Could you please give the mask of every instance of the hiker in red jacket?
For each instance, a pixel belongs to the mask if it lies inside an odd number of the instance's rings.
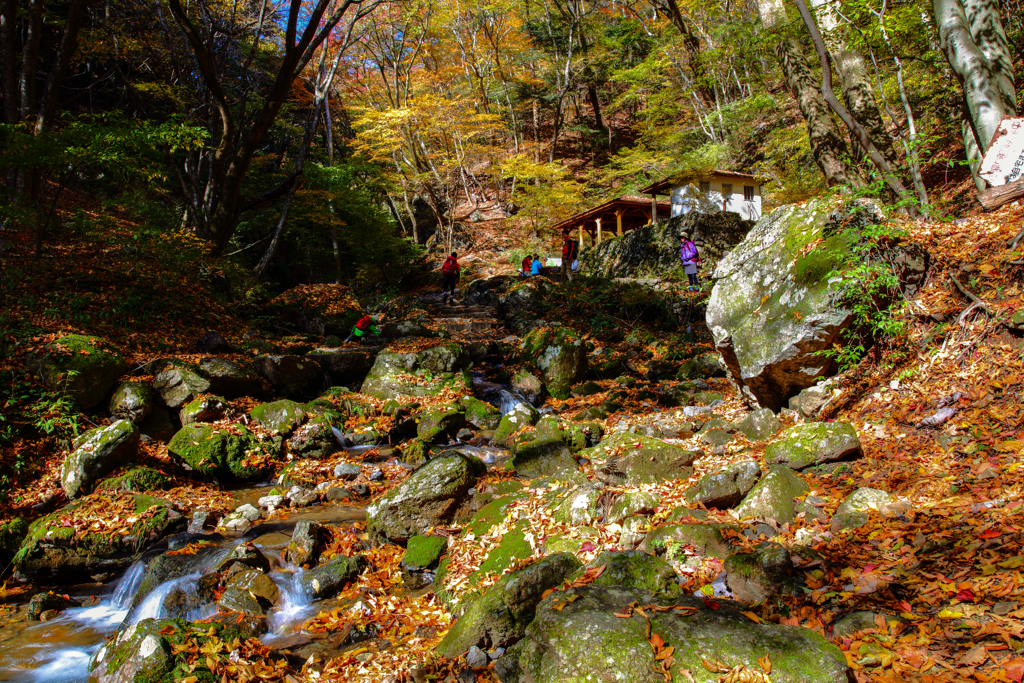
[[[345,340],[346,343],[355,339],[360,342],[363,336],[370,332],[373,336],[372,341],[379,340],[381,330],[379,326],[380,320],[378,316],[374,315],[364,315],[355,323],[350,334]]]
[[[446,302],[450,299],[455,300],[455,287],[461,275],[461,269],[457,260],[457,253],[453,251],[450,256],[446,258],[441,268],[442,276],[442,289],[443,291],[442,300]]]
[[[571,275],[574,271],[573,266],[578,257],[579,244],[576,240],[572,239],[569,229],[563,229],[563,236],[562,257],[561,270],[561,278],[564,283],[571,279]]]

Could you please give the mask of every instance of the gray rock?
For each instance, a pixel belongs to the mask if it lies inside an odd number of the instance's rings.
[[[741,243],[724,257],[713,273],[714,285],[705,318],[731,378],[747,401],[776,411],[787,405],[791,397],[837,370],[835,361],[818,353],[848,342],[842,333],[853,324],[855,314],[839,305],[834,279],[825,277],[836,264],[832,254],[843,247],[843,240],[829,224],[839,222],[829,215],[834,207],[831,199],[817,199],[802,205],[783,206],[760,220]],[[915,274],[910,267],[905,274],[906,282],[918,281],[924,271]],[[824,242],[808,254],[805,248],[820,238]],[[864,213],[876,211],[874,204],[863,202]],[[919,265],[927,269],[927,254]]]
[[[235,509],[235,513],[250,522],[255,522],[261,519],[262,515],[259,509],[251,504],[244,504]]]
[[[394,543],[405,543],[412,536],[425,533],[433,527],[450,522],[468,497],[469,491],[486,471],[484,463],[477,459],[449,449],[416,471],[412,475],[367,508],[367,528],[371,537],[382,538]]]
[[[751,441],[761,441],[769,438],[783,428],[783,424],[779,421],[771,410],[762,408],[754,411],[749,414],[741,421],[735,425],[735,429]]]
[[[201,372],[197,366],[174,358],[154,379],[153,387],[165,405],[170,408],[179,408],[192,401],[201,394],[209,392],[210,388],[210,382]]]
[[[621,494],[615,501],[608,515],[608,523],[620,523],[628,517],[639,514],[652,515],[660,503],[660,499],[656,494],[646,491],[639,491],[627,491]]]
[[[200,534],[204,533],[206,526],[213,518],[212,512],[207,511],[195,511],[192,516],[187,528],[187,532],[190,534]]]
[[[705,353],[690,359],[681,365],[677,374],[677,378],[683,380],[693,380],[724,377],[726,376],[726,368],[719,354],[717,353]]]
[[[499,425],[491,441],[493,445],[501,446],[506,445],[509,436],[526,426],[536,425],[540,418],[539,412],[527,403],[518,403],[500,419]]]
[[[804,495],[810,488],[795,472],[786,467],[777,465],[771,468],[750,491],[736,510],[738,517],[762,517],[774,520],[780,524],[787,524],[795,520],[798,510],[796,498]]]
[[[766,463],[785,465],[796,470],[816,465],[857,457],[863,453],[856,429],[849,423],[808,423],[795,426],[786,430],[779,441],[768,445],[765,452]]]
[[[540,373],[540,378],[549,393],[555,398],[564,399],[570,398],[571,387],[586,378],[587,366],[586,346],[577,333],[569,328],[559,327],[557,328],[540,328],[527,334],[522,343],[522,351]]]
[[[869,629],[877,629],[878,626],[875,621],[877,616],[882,616],[884,619],[886,615],[868,611],[858,611],[847,615],[837,620],[833,626],[832,631],[833,640],[837,640],[848,637],[857,632]]]
[[[342,463],[335,466],[333,473],[335,478],[347,481],[357,479],[361,472],[361,468],[357,465],[346,463]]]
[[[576,471],[576,464],[567,445],[561,439],[554,437],[542,437],[516,443],[511,465],[519,476],[527,478],[532,478]]]
[[[349,583],[355,580],[367,565],[366,559],[361,554],[351,558],[337,557],[313,569],[304,572],[300,579],[300,584],[308,596],[315,600],[325,599],[336,595]]]
[[[119,632],[116,637],[102,645],[90,663],[90,680],[94,680],[98,683],[133,683],[137,680],[155,680],[171,671],[175,665],[168,637],[159,632],[169,627],[174,628],[178,622],[172,620],[145,619]]]
[[[209,381],[209,392],[229,398],[237,398],[245,396],[260,396],[263,392],[263,386],[255,370],[246,363],[237,362],[215,357],[208,357],[200,360],[197,365],[199,370]]]
[[[323,416],[316,416],[305,424],[297,428],[288,442],[288,450],[294,457],[320,460],[328,457],[340,449],[340,445],[331,427],[329,420]]]
[[[589,458],[595,465],[597,479],[613,485],[633,485],[659,483],[666,480],[690,477],[691,466],[695,459],[703,454],[699,451],[692,451],[653,438],[628,434],[615,434],[604,438],[598,446],[581,451],[580,455]]]
[[[121,419],[127,419],[138,425],[150,413],[153,407],[153,393],[149,386],[143,382],[133,381],[127,381],[120,384],[113,394],[109,405],[109,409],[112,416]]]
[[[435,410],[430,410],[420,414],[417,426],[417,438],[427,443],[447,443],[466,423],[465,417],[460,406],[450,406]]]
[[[223,336],[222,334],[216,331],[207,331],[196,341],[196,350],[200,353],[229,353],[233,350],[231,346]]]
[[[253,408],[250,412],[250,416],[254,421],[262,426],[283,436],[289,435],[306,420],[307,414],[303,405],[293,401],[285,399],[269,403],[261,404]]]
[[[881,490],[869,488],[859,488],[848,496],[840,505],[832,518],[832,530],[837,531],[859,527],[866,523],[870,512],[878,512],[891,501],[890,494]]]
[[[330,376],[331,383],[335,385],[358,386],[362,384],[373,365],[378,349],[361,348],[357,349],[318,349],[305,356],[316,361],[325,373]]]
[[[208,396],[194,400],[182,407],[180,414],[180,421],[184,425],[201,422],[214,422],[221,419],[227,412],[228,406],[222,398],[215,396]]]
[[[302,520],[296,524],[286,551],[286,559],[291,563],[297,566],[315,563],[318,558],[324,532],[322,525],[314,521]]]
[[[730,546],[724,539],[719,525],[694,523],[663,525],[647,534],[640,546],[641,550],[663,556],[668,560],[685,562],[689,557],[685,549],[692,548],[697,554],[725,559],[730,551]]]
[[[46,346],[45,355],[28,357],[28,367],[37,373],[43,384],[52,390],[66,393],[78,407],[84,409],[99,405],[114,387],[118,379],[127,369],[127,364],[121,356],[112,350],[104,340],[84,335],[65,335]]]
[[[545,393],[545,388],[543,383],[539,377],[529,372],[521,371],[514,376],[512,383],[512,388],[521,396],[535,406],[539,405],[544,397]]]
[[[258,374],[267,380],[278,394],[290,397],[311,397],[316,395],[323,382],[322,370],[316,360],[296,355],[268,355],[255,357],[253,364]]]
[[[137,453],[139,438],[139,430],[130,420],[122,419],[114,422],[108,426],[96,428],[88,431],[75,441],[75,450],[66,457],[61,470],[61,485],[70,500],[91,491],[102,476],[130,461]]]
[[[662,599],[672,599],[680,595],[682,591],[675,571],[667,561],[654,555],[637,550],[603,551],[587,565],[587,568],[605,567],[603,571],[592,583],[596,586],[620,587],[639,590]]]
[[[575,557],[565,553],[554,553],[526,567],[505,575],[479,595],[465,596],[461,615],[434,651],[442,656],[454,657],[474,646],[490,649],[501,646],[522,636],[534,616],[534,612],[545,591],[560,584],[581,566]]]
[[[687,499],[695,503],[699,503],[709,508],[726,509],[736,506],[756,484],[761,475],[760,469],[755,461],[742,461],[703,476],[696,485],[685,492]]]
[[[702,599],[684,595],[674,602],[679,606],[692,608],[695,612],[668,611],[648,613],[649,618],[616,616],[630,611],[630,606],[651,604],[651,594],[615,586],[590,585],[551,594],[540,603],[524,637],[505,652],[494,667],[502,683],[526,683],[533,680],[548,683],[570,683],[583,680],[652,682],[664,680],[655,670],[655,652],[648,639],[653,632],[674,647],[672,671],[688,670],[697,682],[717,681],[720,675],[707,672],[703,660],[751,664],[767,653],[771,658],[773,683],[848,683],[848,667],[843,653],[822,636],[802,627],[755,623],[741,614],[739,604],[722,601],[712,610]]]
[[[748,603],[761,603],[792,591],[792,563],[790,553],[786,548],[775,543],[764,542],[753,553],[740,553],[729,556],[725,561],[726,583],[736,599]]]
[[[480,648],[474,645],[469,650],[466,656],[466,662],[470,667],[479,668],[486,667],[489,661],[487,654],[483,652]]]
[[[287,496],[291,507],[305,507],[318,502],[319,496],[317,492],[312,490],[306,489],[299,486],[293,486],[287,491]]]
[[[419,321],[413,320],[390,321],[384,325],[381,331],[381,336],[386,339],[393,339],[411,337],[431,338],[440,336],[439,333],[427,327]]]
[[[791,398],[789,402],[789,408],[804,418],[814,418],[833,397],[836,390],[832,380],[827,380],[802,390],[798,395]]]
[[[362,385],[361,393],[378,398],[393,399],[403,396],[435,396],[446,389],[461,391],[469,390],[473,386],[467,372],[471,359],[460,345],[450,342],[446,342],[415,353],[397,353],[385,351],[378,354],[374,364]]]
[[[260,507],[268,510],[268,513],[287,504],[287,496],[279,494],[274,495],[269,495],[258,498],[258,503]]]
[[[465,420],[471,425],[479,429],[486,430],[496,430],[500,422],[502,416],[500,412],[490,404],[470,396],[463,396],[459,401],[465,410]]]
[[[52,611],[58,613],[69,608],[81,606],[81,602],[68,596],[51,592],[46,592],[33,595],[29,602],[26,615],[27,621],[40,621],[40,615],[44,612]]]

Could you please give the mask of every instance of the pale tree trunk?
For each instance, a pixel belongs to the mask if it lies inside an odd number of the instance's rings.
[[[1016,101],[1013,80],[1012,59],[997,0],[933,0],[933,10],[939,30],[941,45],[956,77],[963,87],[965,103],[963,137],[969,163],[978,191],[985,189],[985,181],[978,176],[980,161],[1003,117],[1016,114]]]
[[[873,94],[866,66],[866,61],[863,55],[849,46],[841,29],[837,28],[838,22],[835,12],[826,0],[811,0],[816,17],[824,32],[826,43],[834,59],[833,63],[839,76],[843,97],[851,114],[865,129],[888,164],[895,168],[898,164],[898,159],[889,133],[886,128],[879,108]]]
[[[776,48],[776,54],[782,66],[787,84],[797,101],[799,108],[807,123],[812,155],[825,177],[826,185],[833,186],[861,184],[858,178],[849,172],[845,159],[847,152],[846,144],[832,117],[801,46],[794,37],[780,34],[780,41]],[[762,23],[770,30],[784,31],[788,21],[782,0],[757,0]]]

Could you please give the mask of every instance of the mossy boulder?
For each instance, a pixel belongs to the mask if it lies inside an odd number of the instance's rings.
[[[168,476],[157,470],[147,467],[134,467],[123,473],[101,481],[96,487],[96,491],[117,492],[128,492],[143,493],[149,491],[172,489],[173,483]]]
[[[585,680],[654,683],[665,678],[656,672],[657,663],[649,634],[656,633],[674,652],[669,674],[673,680],[692,680],[696,683],[718,683],[721,674],[709,672],[703,661],[721,660],[729,669],[740,664],[749,666],[767,654],[772,663],[771,680],[777,683],[848,683],[848,665],[842,652],[821,635],[802,627],[758,624],[741,614],[739,604],[722,601],[712,609],[702,599],[683,595],[674,602],[686,611],[668,610],[622,618],[616,615],[630,613],[631,605],[649,605],[653,596],[643,591],[614,586],[589,585],[551,594],[542,600],[524,636],[495,663],[495,671],[504,683],[526,683],[533,680],[548,683],[574,683]]]
[[[367,560],[361,554],[353,557],[337,557],[313,569],[306,571],[300,579],[300,584],[305,592],[314,600],[324,599],[335,596],[348,584],[355,580],[368,564]]]
[[[186,464],[194,471],[200,474],[247,481],[257,481],[267,476],[272,468],[274,458],[270,446],[262,443],[247,428],[237,425],[221,428],[199,423],[184,426],[171,440],[168,446],[168,453]]]
[[[210,391],[210,381],[201,371],[198,366],[178,359],[172,359],[165,364],[165,368],[157,374],[153,381],[153,388],[158,394],[165,405],[170,408],[179,408],[194,400],[200,395]]]
[[[807,423],[789,428],[782,435],[779,441],[769,444],[765,451],[765,461],[770,464],[784,465],[792,469],[797,470],[816,465],[859,457],[863,452],[856,429],[850,423]]]
[[[566,399],[570,397],[572,387],[586,378],[587,368],[587,353],[585,344],[576,332],[569,328],[558,327],[536,329],[527,334],[523,340],[521,349],[524,355],[541,372],[541,378],[550,394],[555,398]]]
[[[765,474],[744,498],[736,512],[739,517],[762,517],[774,520],[780,524],[788,524],[795,520],[798,510],[798,498],[802,497],[809,491],[809,487],[797,474],[787,467],[776,465]]]
[[[282,436],[286,436],[290,434],[307,419],[307,414],[303,405],[290,400],[285,399],[273,402],[261,404],[253,408],[250,412],[250,417],[260,425]]]
[[[429,457],[431,445],[424,442],[418,439],[413,439],[398,446],[398,454],[402,462],[413,465],[419,465],[426,461]]]
[[[201,422],[216,422],[226,415],[229,407],[225,400],[218,396],[206,396],[190,402],[183,406],[178,417],[182,424],[186,425]]]
[[[329,419],[323,416],[316,416],[295,430],[288,442],[289,451],[294,457],[320,460],[328,457],[339,450],[340,446],[331,426]]]
[[[469,491],[486,471],[486,466],[479,459],[449,450],[428,462],[400,484],[372,504],[367,509],[367,529],[371,536],[378,539],[403,544],[412,536],[426,533],[430,528],[450,522],[466,501]]]
[[[549,415],[541,418],[535,426],[534,435],[537,437],[561,439],[572,453],[581,451],[588,446],[588,440],[587,425],[576,423]]]
[[[326,538],[326,529],[319,523],[312,520],[300,520],[294,527],[291,538],[285,552],[286,559],[293,565],[300,566],[315,563],[319,556],[323,543]]]
[[[426,535],[416,535],[409,539],[402,561],[402,569],[417,570],[428,569],[437,565],[447,546],[447,540],[444,536]]]
[[[689,477],[692,471],[691,466],[696,458],[704,455],[699,451],[688,450],[655,438],[625,433],[620,433],[605,437],[598,446],[583,451],[579,454],[588,458],[595,464],[595,475],[604,482],[615,485],[633,485],[658,483],[667,480]]]
[[[187,654],[205,647],[212,651],[222,651],[225,643],[243,635],[238,629],[237,619],[233,616],[229,626],[212,619],[210,623],[191,623],[181,619],[144,619],[133,625],[127,627],[101,646],[90,662],[90,681],[94,683],[170,683],[191,677],[197,681],[212,683],[221,679],[209,668],[206,657],[192,658]],[[267,665],[274,666],[274,657],[270,656],[266,661]]]
[[[429,410],[419,415],[417,425],[417,438],[428,443],[447,442],[461,429],[467,424],[461,406],[448,406],[435,410]]]
[[[471,396],[463,396],[459,401],[465,411],[465,418],[468,423],[479,429],[488,430],[494,430],[498,428],[502,415],[495,407],[488,403],[475,398]]]
[[[386,399],[404,396],[424,397],[437,395],[446,389],[460,393],[471,393],[472,383],[467,371],[470,365],[470,357],[462,347],[452,342],[445,342],[421,351],[408,353],[382,352],[378,355],[361,388],[361,393],[378,398]]]
[[[124,359],[104,340],[83,335],[66,335],[55,340],[46,346],[44,355],[31,357],[29,363],[44,384],[52,391],[66,392],[79,408],[86,409],[100,404],[109,394],[116,384],[118,378],[129,369]]]
[[[40,621],[40,615],[44,612],[49,612],[58,613],[69,608],[81,606],[81,603],[67,595],[56,593],[51,591],[33,595],[28,604],[26,618],[29,621]]]
[[[749,603],[761,603],[792,591],[792,563],[790,553],[786,548],[775,543],[767,542],[760,544],[752,553],[736,553],[725,560],[726,583],[737,600]]]
[[[81,583],[86,576],[101,575],[110,576],[125,569],[140,556],[145,548],[184,526],[185,520],[169,501],[144,495],[120,494],[112,495],[95,493],[72,502],[63,508],[32,523],[14,561],[17,574],[34,582],[56,584]],[[126,515],[124,526],[126,533],[118,533],[90,530],[92,522],[100,515]],[[75,520],[79,524],[70,526],[67,520]]]
[[[859,488],[844,499],[836,511],[831,524],[833,531],[837,532],[842,530],[856,528],[865,524],[868,520],[869,514],[873,512],[878,513],[884,505],[888,504],[891,500],[890,494],[882,490],[869,488]]]
[[[473,646],[489,649],[503,646],[522,637],[533,618],[537,604],[541,601],[544,592],[559,585],[580,567],[580,562],[570,554],[558,553],[548,556],[528,566],[506,575],[479,595],[474,595],[466,600],[461,615],[434,651],[441,656],[454,657],[463,653]]]
[[[29,526],[28,522],[22,517],[16,517],[0,525],[0,565],[7,567],[17,552],[28,532]]]
[[[728,556],[730,547],[723,537],[720,524],[684,523],[661,526],[649,532],[640,547],[641,550],[662,556],[669,560],[683,562],[694,554],[724,559]]]
[[[513,450],[514,454],[510,465],[520,477],[531,478],[556,475],[576,470],[576,463],[564,441],[555,437],[541,437],[515,443]]]
[[[209,382],[208,392],[230,398],[237,398],[245,396],[258,397],[264,393],[263,385],[254,368],[247,363],[234,361],[216,357],[208,357],[200,360],[196,366]]]
[[[109,411],[114,418],[127,419],[138,425],[153,409],[154,399],[152,390],[147,383],[135,381],[127,381],[119,384],[112,397],[109,404]]]
[[[726,376],[726,369],[718,353],[705,353],[691,358],[682,364],[676,374],[676,378],[682,380],[708,379]]]
[[[613,523],[620,523],[628,517],[638,514],[652,515],[660,504],[660,498],[652,492],[640,490],[623,492],[614,502],[608,516],[608,522]]]
[[[740,503],[757,482],[762,473],[756,461],[741,461],[705,475],[692,487],[685,492],[687,500],[709,508],[726,509],[731,508]]]
[[[637,550],[603,551],[587,565],[587,568],[604,567],[603,571],[592,583],[596,586],[617,586],[639,590],[661,599],[678,597],[682,592],[677,575],[670,564],[662,558]]]
[[[91,491],[96,483],[101,477],[136,457],[140,435],[138,427],[130,420],[120,419],[107,426],[95,428],[86,432],[76,440],[74,450],[65,458],[61,472],[61,485],[70,500]]]
[[[510,436],[522,429],[536,424],[540,418],[539,412],[527,403],[521,402],[514,405],[512,409],[501,418],[499,425],[492,439],[492,444],[500,446],[507,445]]]
[[[735,430],[741,433],[750,441],[760,441],[771,437],[784,427],[771,410],[763,408],[755,410],[747,415],[738,423],[734,425]]]
[[[598,503],[601,492],[589,485],[585,485],[567,491],[553,507],[551,511],[551,516],[556,522],[577,527],[591,524],[598,513]]]

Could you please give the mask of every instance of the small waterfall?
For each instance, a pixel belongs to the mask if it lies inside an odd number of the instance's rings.
[[[304,569],[288,566],[279,571],[272,572],[269,576],[278,586],[280,593],[280,598],[278,603],[268,615],[268,632],[264,637],[264,642],[271,641],[278,636],[286,635],[289,626],[305,620],[312,612],[312,599],[306,592],[301,583],[301,578],[304,573]]]
[[[216,605],[204,605],[197,591],[197,582],[203,573],[195,572],[164,582],[151,591],[130,615],[124,624],[127,626],[148,618],[183,618],[192,621],[204,618],[216,611]]]
[[[513,411],[518,405],[522,404],[526,406],[531,406],[529,401],[517,393],[509,389],[502,388],[498,393],[497,399],[494,403],[503,416]]]
[[[129,567],[118,581],[111,599],[111,604],[116,607],[126,609],[130,606],[133,599],[141,584],[145,574],[146,566],[144,560],[138,560]]]

